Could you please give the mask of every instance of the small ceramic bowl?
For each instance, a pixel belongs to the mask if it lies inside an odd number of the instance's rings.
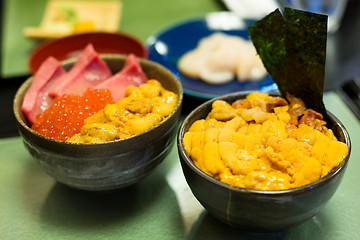
[[[31,54],[28,62],[29,68],[32,74],[35,74],[37,70],[47,57],[52,56],[61,61],[76,57],[90,42],[96,51],[101,54],[128,54],[132,53],[138,57],[144,58],[148,58],[148,51],[145,45],[140,40],[133,36],[122,32],[113,33],[101,32],[94,32],[92,33],[88,33],[76,34],[56,39],[48,40],[36,47]]]
[[[292,189],[273,191],[255,190],[236,187],[222,182],[206,174],[197,167],[186,153],[182,140],[191,125],[197,120],[205,118],[211,109],[213,101],[217,99],[221,99],[231,103],[240,98],[245,98],[249,92],[241,92],[218,97],[218,98],[208,101],[198,107],[189,114],[180,126],[177,138],[178,151],[183,171],[188,184],[194,195],[207,211],[217,218],[230,225],[252,232],[269,232],[282,230],[301,223],[311,218],[317,214],[322,206],[331,198],[337,189],[343,177],[349,159],[351,147],[350,140],[348,133],[342,124],[330,112],[327,126],[332,129],[339,140],[347,144],[349,148],[349,153],[341,163],[326,176],[311,184]]]
[[[154,62],[140,58],[140,63],[145,74],[150,78],[156,79],[162,83],[163,87],[174,92],[178,95],[178,101],[176,106],[172,113],[165,119],[154,127],[136,135],[123,139],[110,142],[89,144],[72,143],[54,140],[43,136],[34,131],[30,128],[24,115],[21,110],[21,106],[24,95],[32,81],[32,77],[23,83],[16,93],[14,101],[14,112],[20,134],[27,149],[30,153],[48,174],[60,182],[72,187],[85,190],[100,191],[119,189],[134,184],[152,171],[155,167],[159,165],[168,154],[172,148],[178,128],[178,123],[181,112],[181,108],[183,96],[182,87],[177,77],[160,65]],[[125,55],[100,55],[106,62],[114,74],[123,67],[126,57]],[[75,60],[68,60],[63,66],[65,70],[69,70]]]

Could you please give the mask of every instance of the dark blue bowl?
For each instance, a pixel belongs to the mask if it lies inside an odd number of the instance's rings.
[[[187,182],[191,189],[193,194],[208,212],[225,223],[242,229],[247,231],[258,232],[269,232],[282,230],[297,225],[306,221],[315,216],[336,191],[342,179],[346,169],[350,155],[351,147],[349,135],[343,125],[330,113],[327,127],[331,128],[339,140],[347,144],[349,152],[345,159],[334,169],[326,176],[313,183],[297,188],[284,190],[272,191],[255,190],[236,187],[217,180],[206,174],[196,167],[190,158],[186,153],[182,140],[184,135],[196,120],[205,118],[210,111],[212,103],[217,99],[225,100],[230,103],[240,98],[244,98],[249,92],[240,92],[219,97],[215,99],[207,101],[189,114],[182,123],[179,129],[177,139],[178,150],[182,168]]]

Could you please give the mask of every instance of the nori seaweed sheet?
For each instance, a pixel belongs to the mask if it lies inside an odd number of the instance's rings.
[[[327,116],[323,102],[323,93],[325,73],[327,30],[327,16],[325,15],[308,12],[290,8],[285,8],[283,17],[278,9],[266,16],[249,27],[250,37],[265,67],[274,81],[277,83],[280,93],[286,97],[286,91],[302,99],[308,108],[311,108]]]
[[[282,15],[278,8],[272,12],[260,20],[251,25],[248,29],[250,36],[254,46],[264,65],[267,70],[272,78],[277,84],[281,93],[282,93],[280,86],[286,87],[286,71],[285,73],[286,65],[286,27],[285,20]]]
[[[323,95],[325,72],[326,50],[327,34],[327,16],[293,9],[289,8],[285,8],[286,30],[286,63],[287,67],[286,71],[287,87],[288,92],[292,93],[303,100],[307,106],[324,114],[325,108],[322,99],[323,99]]]

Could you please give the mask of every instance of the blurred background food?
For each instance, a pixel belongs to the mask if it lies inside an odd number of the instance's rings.
[[[121,17],[122,3],[116,0],[112,1],[93,1],[49,0],[46,5],[45,11],[40,25],[36,27],[32,26],[28,26],[24,28],[24,34],[26,37],[37,38],[56,38],[79,33],[101,31],[110,32],[114,32],[118,31]]]
[[[242,38],[238,36],[231,36],[218,31],[213,34],[206,36],[199,40],[196,48],[189,51],[182,55],[178,62],[178,67],[179,71],[191,77],[202,80],[210,84],[221,84],[229,82],[233,80],[235,76],[238,82],[251,81],[258,81],[263,79],[267,73],[251,41]]]

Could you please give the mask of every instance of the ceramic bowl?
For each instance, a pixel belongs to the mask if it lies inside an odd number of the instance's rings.
[[[48,40],[37,46],[31,53],[28,64],[32,74],[35,74],[37,70],[47,57],[52,56],[61,61],[76,57],[90,42],[96,51],[101,54],[128,54],[132,53],[138,57],[147,58],[148,54],[148,51],[145,45],[138,39],[136,37],[126,33],[120,32],[115,33],[101,32],[94,32],[90,33],[86,33],[76,34],[60,38]]]
[[[127,138],[110,142],[89,144],[72,143],[54,140],[43,136],[34,131],[29,127],[26,119],[21,110],[21,106],[24,95],[32,81],[32,77],[23,83],[16,93],[14,101],[14,112],[18,128],[26,148],[47,173],[58,181],[72,187],[79,189],[97,191],[113,190],[126,187],[135,183],[151,172],[169,153],[175,140],[179,124],[178,123],[181,112],[182,99],[183,97],[182,87],[177,77],[160,65],[154,62],[139,58],[143,70],[148,77],[156,79],[162,83],[163,87],[174,92],[178,95],[178,101],[176,106],[172,113],[160,123],[152,128],[141,133]],[[126,57],[125,55],[101,55],[113,72],[114,73],[118,71],[123,67]],[[62,65],[66,71],[72,66],[75,60],[69,60]]]
[[[206,102],[195,109],[185,118],[179,129],[177,140],[178,150],[182,168],[188,184],[193,194],[208,212],[217,218],[230,225],[247,231],[256,232],[269,232],[282,230],[304,222],[316,215],[324,204],[331,198],[337,189],[344,175],[348,162],[351,148],[350,139],[348,133],[342,124],[329,112],[328,126],[332,129],[339,140],[347,144],[349,148],[349,153],[345,159],[334,169],[327,175],[314,183],[293,189],[273,191],[255,190],[236,187],[217,180],[206,174],[196,167],[194,163],[186,153],[182,140],[184,135],[192,124],[199,119],[204,119],[211,110],[213,99]],[[231,103],[240,98],[244,98],[249,92],[242,92],[222,96],[215,99],[221,99]]]

